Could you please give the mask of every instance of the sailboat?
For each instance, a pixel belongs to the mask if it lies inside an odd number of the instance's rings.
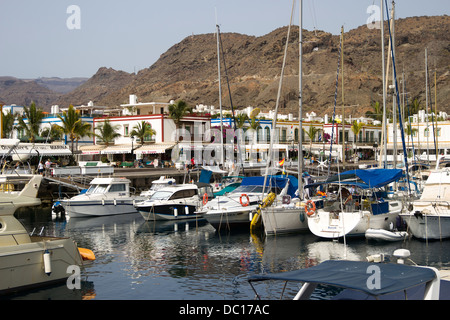
[[[281,201],[277,201],[271,205],[261,209],[262,224],[266,235],[272,235],[297,232],[308,231],[308,227],[304,205],[300,200],[299,196],[302,197],[303,193],[302,180],[301,173],[303,169],[302,140],[299,136],[299,140],[298,189],[298,196],[291,198],[284,197]],[[299,132],[302,132],[302,0],[299,3],[299,128]],[[278,107],[279,95],[281,90],[284,68],[284,60],[282,74],[280,78],[280,83],[277,103],[276,107]],[[277,108],[276,108],[272,127],[276,128],[277,114]],[[290,22],[287,36],[286,49],[287,49],[291,23]],[[272,145],[273,136],[272,138],[268,156],[271,157]],[[292,12],[293,12],[295,1],[293,1]],[[291,15],[291,22],[292,22],[292,13]]]
[[[440,156],[436,164],[435,170],[432,171],[426,182],[422,193],[420,199],[414,201],[412,206],[409,211],[404,212],[400,215],[407,225],[414,237],[424,240],[438,240],[450,238],[450,212],[449,208],[450,190],[450,156]]]
[[[328,192],[321,208],[314,206],[308,213],[308,226],[310,231],[315,235],[321,238],[332,239],[348,236],[359,237],[364,237],[367,230],[372,229],[380,229],[389,230],[391,225],[395,225],[398,217],[402,209],[402,202],[398,199],[388,199],[386,194],[383,189],[389,184],[400,179],[403,174],[401,169],[358,169],[344,172],[329,178],[323,182],[315,184],[315,186],[326,184],[330,186],[328,190],[333,190],[332,185],[335,192]]]

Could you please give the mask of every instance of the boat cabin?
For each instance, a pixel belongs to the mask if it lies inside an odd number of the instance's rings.
[[[130,186],[131,180],[124,178],[94,178],[91,182],[89,187],[85,193],[88,194],[107,194],[105,193],[117,194],[121,196],[129,195],[130,191]]]

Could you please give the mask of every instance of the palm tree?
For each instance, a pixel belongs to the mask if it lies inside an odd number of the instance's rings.
[[[173,104],[169,105],[169,116],[174,122],[176,127],[176,131],[178,131],[179,127],[179,125],[183,117],[192,112],[192,108],[188,106],[188,105],[185,101],[181,100],[180,100]]]
[[[74,147],[74,141],[76,140],[77,136],[77,132],[76,132],[79,127],[81,123],[81,118],[78,111],[72,106],[74,105],[70,105],[67,111],[64,111],[62,115],[57,115],[61,122],[62,122],[62,126],[60,126],[63,132],[67,135],[71,142],[71,149],[73,155]]]
[[[373,111],[367,111],[365,115],[367,116],[365,117],[373,118],[371,119],[382,121],[383,119],[383,112],[382,107],[381,107],[379,102],[378,101],[376,102],[371,104]]]
[[[82,121],[77,123],[75,132],[76,136],[75,141],[76,139],[76,148],[78,151],[78,143],[81,138],[85,136],[90,137],[94,134],[92,132],[92,128],[91,124],[84,122],[83,123]]]
[[[60,140],[64,132],[61,126],[60,126],[56,124],[52,124],[51,127],[47,127],[42,130],[40,134],[42,138],[48,138],[53,141],[54,140]]]
[[[408,148],[410,144],[410,137],[415,135],[414,134],[419,130],[416,128],[412,128],[412,126],[410,122],[408,122],[404,129],[406,136],[407,134],[408,140]]]
[[[1,138],[9,138],[14,128],[14,123],[16,116],[16,114],[12,114],[11,111],[9,111],[5,114],[3,114],[2,121],[2,134]]]
[[[141,122],[134,126],[132,132],[131,130],[131,135],[134,136],[138,137],[140,140],[141,145],[145,144],[144,143],[144,139],[149,136],[151,139],[151,136],[156,135],[156,131],[153,129],[149,123],[145,121],[141,121]]]
[[[19,116],[18,122],[19,120],[18,129],[24,130],[26,135],[31,142],[35,142],[36,137],[39,136],[39,130],[42,120],[45,116],[41,108],[37,108],[35,103],[33,101],[29,107],[24,107],[24,112],[23,116]],[[27,122],[24,122],[26,118]]]
[[[110,121],[111,120],[107,119],[98,127],[94,129],[99,131],[99,134],[94,133],[94,135],[106,144],[106,146],[107,146],[117,138],[121,136],[122,135],[117,132],[119,126],[115,126],[111,125]]]
[[[321,130],[317,128],[311,125],[310,124],[308,131],[305,131],[310,140],[310,155],[312,155],[312,143],[316,135],[316,134]]]
[[[355,120],[352,125],[351,128],[352,131],[354,135],[354,141],[356,145],[356,138],[358,134],[359,134],[361,130],[364,125],[364,123],[363,122],[359,122],[359,123]],[[356,155],[356,148],[354,148],[354,155]]]

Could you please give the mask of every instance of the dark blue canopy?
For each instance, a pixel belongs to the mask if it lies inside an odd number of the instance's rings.
[[[313,184],[306,186],[309,187],[323,184],[340,182],[343,184],[352,184],[364,189],[367,188],[377,188],[382,187],[392,182],[399,180],[403,175],[402,169],[356,169],[343,172],[338,175],[334,175],[323,182]]]
[[[249,277],[248,282],[270,280],[295,281],[332,285],[351,289],[361,291],[373,296],[384,295],[400,291],[420,285],[430,281],[436,278],[436,274],[431,268],[411,266],[401,264],[387,263],[373,263],[358,261],[330,260],[313,267],[287,272],[268,274],[254,275]],[[368,285],[369,277],[373,274],[368,267],[375,266],[379,269],[380,280],[379,285],[374,288]]]

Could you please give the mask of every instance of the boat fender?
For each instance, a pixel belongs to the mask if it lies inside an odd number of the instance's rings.
[[[316,210],[316,206],[315,204],[312,200],[308,200],[306,203],[305,207],[305,211],[308,216],[310,216],[314,215]]]
[[[114,206],[118,205],[117,204],[116,199],[114,199]]]
[[[185,206],[185,214],[188,215],[189,215],[189,207],[187,206]]]
[[[175,206],[173,210],[174,210],[174,216],[177,217],[178,217],[178,210]]]
[[[300,212],[299,217],[301,222],[304,222],[305,221],[305,217],[303,212]]]
[[[203,196],[203,202],[202,200],[203,205],[206,205],[208,201],[208,194],[205,192]]]
[[[106,205],[105,204],[105,202],[103,198],[102,200],[102,206]]]
[[[43,255],[44,269],[44,271],[49,277],[52,271],[51,268],[51,253],[47,250],[46,249]]]
[[[250,201],[248,195],[246,194],[241,194],[240,199],[240,204],[244,207],[248,206]],[[241,199],[246,198],[246,200],[244,203],[243,200]]]
[[[91,250],[84,248],[78,248],[79,253],[83,260],[91,260],[91,261],[95,260],[95,254]]]

